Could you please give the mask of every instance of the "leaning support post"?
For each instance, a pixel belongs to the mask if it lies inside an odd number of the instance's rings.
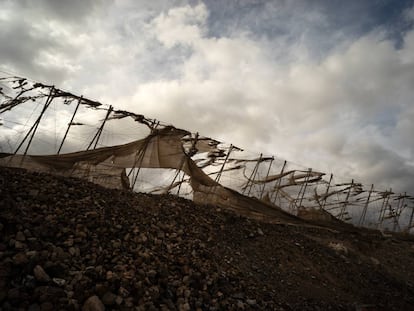
[[[247,189],[248,186],[249,188],[249,192],[248,190],[247,196],[249,196],[254,182],[253,182],[255,178],[260,164],[262,160],[262,154],[260,154],[260,156],[257,162],[256,163],[251,175],[249,178],[248,182],[245,189]],[[243,193],[244,195],[244,190]],[[249,186],[250,184],[250,188]]]
[[[146,151],[150,141],[150,139],[146,139],[143,145],[136,151],[135,155],[135,159],[134,163],[129,172],[127,176],[132,180],[131,186],[131,190],[134,190],[140,171],[143,159],[144,159]],[[137,172],[136,173],[134,177],[134,172],[135,168],[137,168]]]
[[[389,200],[391,196],[392,192],[392,188],[390,188],[390,192],[387,197],[385,202],[384,203],[384,207],[381,214],[380,215],[379,221],[380,221],[379,225],[383,225],[382,224],[384,220],[386,209],[389,203]]]
[[[179,176],[184,162],[182,161],[180,165],[180,169],[176,169],[176,173],[168,189],[168,194],[171,189],[172,189],[177,178]],[[178,189],[177,195],[179,195],[179,191]]]
[[[291,200],[289,204],[289,210],[292,210],[295,206],[297,209],[297,202],[298,202],[300,197],[305,183],[306,183],[308,175],[308,172],[303,183],[300,184],[301,186],[297,194],[296,198]],[[294,176],[297,171],[295,170],[292,177],[294,178]],[[295,183],[291,185],[298,185],[295,180]]]
[[[52,86],[49,93],[44,106],[41,112],[41,113],[28,132],[24,138],[15,151],[14,154],[17,154],[18,151],[22,146],[28,137],[30,136],[30,138],[24,152],[24,155],[26,155],[29,148],[36,132],[41,119],[48,108],[52,102],[55,89],[54,86]]]
[[[299,207],[298,205],[299,209],[302,205],[303,199],[306,192],[307,187],[310,176],[311,176],[312,170],[313,169],[309,168],[308,171],[305,181],[303,188],[303,192],[301,196],[300,202],[299,203]]]
[[[265,183],[264,181],[263,186],[260,196],[260,199],[264,198],[263,197],[266,186],[268,175],[269,177],[270,172],[274,159],[273,155],[272,157],[267,171]]]
[[[109,116],[113,109],[112,104],[107,111],[107,113],[100,127],[93,138],[86,150],[88,150],[92,147],[93,143],[94,145],[93,149],[96,149],[96,147],[100,138],[101,135],[106,122],[109,117]]]
[[[386,193],[384,197],[383,202],[382,202],[380,211],[378,219],[377,228],[377,230],[382,223],[383,219],[383,215],[385,212],[386,208],[388,204],[389,198],[391,194],[392,190],[392,188],[390,188],[389,193],[386,189]]]
[[[232,143],[229,148],[229,150],[227,154],[223,164],[215,179],[216,182],[218,183],[220,179],[226,163],[229,157],[231,152],[232,152],[233,147]]]
[[[159,125],[160,123],[160,121],[158,121],[155,119],[151,122],[150,129],[151,133],[154,133]]]
[[[323,206],[322,204],[321,209],[324,209],[326,204],[330,188],[333,177],[333,174],[331,173],[327,188],[324,196]]]
[[[348,202],[350,194],[353,188],[354,183],[354,179],[352,179],[351,182],[351,184],[346,196],[345,200],[342,206],[341,207],[340,213],[338,218],[342,221],[345,214],[345,212],[346,206],[347,206],[349,202]]]
[[[406,196],[406,192],[403,194],[405,195],[400,197],[399,203],[397,207],[396,214],[394,217],[394,222],[393,231],[396,231],[398,225],[399,228],[399,218],[403,209],[405,201]]]
[[[188,154],[188,157],[191,157],[197,153],[197,150],[196,145],[198,141],[199,135],[198,131],[195,135],[195,136]],[[177,197],[180,193],[181,187],[185,177],[185,174],[184,171],[181,179],[179,182],[177,192]],[[180,166],[182,171],[182,169],[185,161],[185,157],[184,157],[181,165]],[[172,185],[175,181],[176,177],[178,177],[178,172],[176,176],[174,179]]]
[[[144,144],[136,153],[136,159],[132,168],[128,175],[128,178],[130,175],[136,167],[137,169],[137,171],[134,177],[133,173],[132,175],[133,182],[131,188],[133,190],[138,179],[138,176],[140,172],[143,159],[144,159],[147,148],[150,141],[151,140],[146,140]],[[138,167],[139,168],[137,168],[137,164],[139,164]]]
[[[177,191],[177,196],[179,196],[182,184],[183,184],[186,174],[184,172],[182,176],[182,177],[179,183]]]
[[[408,225],[407,230],[408,234],[410,230],[413,226],[412,221],[413,223],[414,211],[414,206],[411,207],[412,209]]]
[[[178,169],[176,169],[176,173],[168,189],[169,189],[168,192],[174,187],[174,184],[177,178],[180,174],[180,172],[181,172],[185,162],[185,157],[184,155],[180,163],[180,168]],[[179,195],[180,187],[181,189],[181,184],[179,184],[178,191],[177,190],[177,195]],[[182,180],[183,179],[185,175],[183,172],[183,176]]]
[[[276,187],[276,189],[275,196],[273,200],[273,204],[276,204],[276,201],[278,196],[281,183],[282,179],[282,177],[280,177],[278,180]],[[281,170],[280,173],[281,176],[284,173],[284,170],[287,164],[287,161],[285,160]]]
[[[365,203],[363,211],[359,222],[359,226],[362,226],[364,223],[367,211],[368,206],[370,199],[374,186],[372,183],[368,196],[366,203]]]
[[[75,116],[82,101],[83,97],[83,94],[79,99],[77,103],[76,107],[69,123],[63,138],[61,142],[60,146],[57,152],[59,155],[62,148],[67,136],[74,119]]]
[[[139,153],[138,158],[139,156],[140,165],[138,166],[136,174],[132,176],[133,182],[131,186],[132,191],[133,190],[138,179],[138,176],[140,172],[142,160],[144,156],[145,152],[145,150],[140,150]],[[134,168],[136,168],[136,165],[133,169],[132,167],[130,173],[133,172]]]

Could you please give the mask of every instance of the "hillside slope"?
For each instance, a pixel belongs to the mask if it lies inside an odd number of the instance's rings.
[[[127,310],[355,310],[364,304],[367,310],[414,310],[414,243],[412,238],[400,235],[384,236],[378,232],[347,227],[342,228],[263,223],[247,219],[211,206],[197,206],[190,201],[167,195],[159,196],[107,189],[76,179],[68,179],[0,167],[0,310],[104,310],[118,309]]]

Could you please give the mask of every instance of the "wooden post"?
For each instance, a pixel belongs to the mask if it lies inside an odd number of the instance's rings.
[[[371,188],[369,192],[368,197],[363,210],[359,223],[359,226],[362,226],[365,220],[366,215],[369,202],[374,186],[372,183]]]
[[[333,174],[331,173],[327,188],[325,194],[323,205],[322,204],[321,209],[324,209],[325,207],[329,192],[331,183],[333,178]]]
[[[340,213],[338,218],[341,220],[343,220],[343,215],[344,217],[346,207],[348,203],[349,197],[353,187],[354,181],[354,179],[352,179],[351,182],[351,184],[348,192],[347,193],[345,200],[342,206],[341,207]]]
[[[309,168],[308,171],[305,181],[304,185],[303,186],[303,193],[302,193],[298,208],[300,208],[302,205],[303,199],[306,192],[307,187],[308,183],[312,170],[313,169]]]
[[[277,183],[277,184],[276,188],[277,187],[274,199],[273,200],[273,204],[276,204],[276,202],[279,192],[280,185],[282,180],[282,177],[280,177]],[[280,173],[281,176],[284,172],[284,170],[287,164],[287,161],[285,160],[281,170]]]
[[[97,145],[103,130],[105,124],[109,116],[113,109],[112,105],[111,105],[108,110],[106,115],[100,127],[93,138],[86,150],[89,150],[92,146],[95,140],[95,143],[93,149],[97,149],[96,148]]]
[[[59,148],[57,152],[59,155],[62,148],[69,131],[75,116],[82,101],[83,97],[84,96],[81,96],[78,101],[76,107],[69,123],[63,138]]]
[[[266,186],[267,181],[266,181],[270,173],[270,172],[274,159],[273,155],[272,157],[267,171],[265,183],[264,181],[263,186],[260,196],[260,200],[261,198],[262,200],[263,196]]]
[[[36,132],[41,119],[53,100],[53,94],[55,90],[54,86],[52,86],[49,93],[44,106],[41,112],[41,113],[28,132],[24,138],[15,151],[14,154],[17,154],[18,151],[22,146],[28,137],[30,136],[30,138],[24,152],[24,155],[26,155],[29,148]]]
[[[218,183],[221,177],[221,175],[224,169],[226,163],[229,157],[231,152],[232,152],[233,147],[232,143],[229,148],[229,150],[227,154],[223,164],[220,170],[215,179],[216,182]]]

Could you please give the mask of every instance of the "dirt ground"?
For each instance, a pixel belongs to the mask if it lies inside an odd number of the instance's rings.
[[[414,238],[406,235],[385,233],[335,223],[271,224],[246,218],[213,206],[199,206],[190,201],[168,195],[150,195],[107,189],[76,179],[68,179],[14,169],[0,168],[0,310],[333,310],[414,310]]]

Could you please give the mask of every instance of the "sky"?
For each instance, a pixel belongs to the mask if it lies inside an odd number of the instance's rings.
[[[0,70],[48,83],[122,109],[128,110],[256,152],[272,155],[318,170],[367,183],[414,193],[414,42],[414,1],[398,0],[266,0],[191,1],[95,0],[0,0]]]

